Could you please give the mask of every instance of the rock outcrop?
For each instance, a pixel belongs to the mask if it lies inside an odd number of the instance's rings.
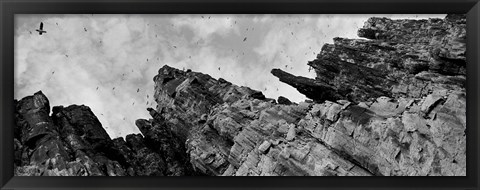
[[[119,138],[111,140],[97,118],[87,106],[72,105],[65,108],[61,106],[53,107],[50,115],[50,106],[47,98],[41,91],[16,102],[16,124],[14,139],[15,143],[15,175],[20,176],[143,176],[186,175],[201,175],[194,172],[190,164],[186,163],[182,158],[186,158],[183,142],[173,135],[164,131],[165,127],[161,120],[156,119],[144,120],[138,120],[136,124],[142,132],[143,136],[139,134],[131,134],[126,136],[126,140]]]
[[[316,59],[308,63],[318,75],[313,79],[293,75],[279,69],[273,69],[271,73],[281,81],[292,86],[313,101],[294,103],[284,97],[279,97],[278,101],[266,97],[259,91],[235,85],[221,78],[217,80],[206,74],[163,66],[154,78],[156,108],[147,108],[152,119],[139,119],[135,123],[142,133],[111,140],[93,113],[85,106],[53,107],[51,116],[48,99],[40,92],[16,102],[15,157],[16,175],[97,175],[120,176],[181,176],[186,175],[259,176],[311,175],[318,176],[438,176],[466,175],[466,114],[465,15],[449,15],[444,19],[414,20],[392,20],[385,18],[370,18],[357,34],[368,39],[352,39],[334,38],[334,44],[325,44]]]

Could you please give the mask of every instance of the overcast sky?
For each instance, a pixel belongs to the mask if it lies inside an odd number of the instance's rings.
[[[269,99],[284,96],[295,102],[305,101],[305,97],[293,88],[279,81],[269,71],[274,68],[280,68],[296,75],[314,78],[314,72],[308,70],[307,62],[314,59],[324,43],[333,43],[333,37],[358,38],[357,31],[369,17],[378,16],[399,19],[444,18],[446,15],[92,15],[15,15],[15,98],[20,99],[41,90],[49,98],[51,107],[59,105],[67,106],[73,104],[89,106],[112,138],[139,132],[134,123],[138,118],[150,118],[145,108],[156,106],[153,97],[153,78],[164,64],[181,69],[190,69],[208,74],[217,79],[221,77],[237,85],[247,86],[256,90],[261,90]],[[39,26],[40,22],[44,22],[44,29],[48,32],[40,36],[36,30]]]

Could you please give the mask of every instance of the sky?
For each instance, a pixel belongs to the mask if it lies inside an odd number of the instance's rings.
[[[89,106],[100,121],[111,138],[122,137],[132,133],[141,133],[134,124],[136,119],[151,118],[145,108],[156,107],[153,96],[154,87],[153,78],[164,64],[180,69],[187,69],[208,74],[216,79],[221,78],[240,86],[247,86],[253,89],[262,91],[268,98],[286,97],[295,102],[305,101],[306,97],[290,86],[281,82],[269,72],[274,68],[279,68],[293,74],[311,78],[315,77],[314,71],[309,71],[307,62],[315,59],[324,43],[333,43],[333,37],[358,38],[357,31],[369,17],[386,17],[394,19],[413,19],[444,18],[446,15],[306,15],[123,15],[99,15],[95,14],[73,15],[61,15],[17,14],[15,18],[14,95],[17,100],[41,90],[49,99],[51,107],[61,105],[66,106],[74,104]],[[35,30],[39,28],[40,22],[44,23],[43,29],[48,32],[40,35]]]

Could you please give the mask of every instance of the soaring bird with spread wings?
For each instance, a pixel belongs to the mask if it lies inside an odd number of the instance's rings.
[[[41,22],[40,25],[39,29],[36,29],[37,33],[38,31],[40,36],[41,35],[44,33],[48,33],[47,32],[43,30],[43,22]]]

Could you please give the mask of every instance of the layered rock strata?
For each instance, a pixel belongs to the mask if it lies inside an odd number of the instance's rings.
[[[135,176],[140,175],[169,176],[197,175],[234,176],[308,176],[451,176],[466,175],[466,143],[465,139],[466,119],[466,106],[465,15],[449,15],[444,19],[414,20],[393,20],[385,18],[370,18],[358,32],[358,36],[368,39],[352,39],[334,38],[334,44],[325,44],[316,59],[308,63],[318,75],[313,79],[293,75],[279,69],[273,69],[271,73],[281,81],[294,87],[313,101],[295,103],[282,96],[276,100],[267,98],[259,91],[235,85],[223,79],[215,79],[208,75],[190,70],[184,71],[163,65],[154,78],[156,108],[147,108],[152,119],[139,119],[135,123],[142,133],[111,140],[91,110],[85,106],[53,107],[51,116],[48,99],[40,92],[16,102],[15,155],[16,175],[82,175]]]

